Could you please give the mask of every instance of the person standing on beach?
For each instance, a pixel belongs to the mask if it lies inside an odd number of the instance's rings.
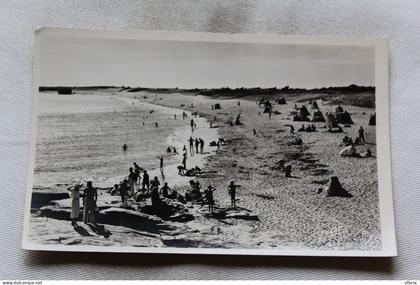
[[[182,150],[183,154],[183,155],[187,155],[187,152],[186,145],[184,145]]]
[[[145,189],[146,189],[147,186],[147,191],[149,191],[149,176],[146,170],[143,171],[143,175],[142,188]]]
[[[127,188],[128,181],[129,180],[125,179],[120,183],[119,188],[119,193],[121,197],[121,202],[123,206],[127,206],[127,202],[126,198],[128,193],[128,186]]]
[[[199,147],[200,143],[199,138],[195,138],[195,147],[196,153],[199,153]]]
[[[162,196],[162,197],[167,198],[169,197],[169,193],[170,189],[167,182],[165,182],[163,188],[162,186],[159,192],[159,194],[163,195]]]
[[[134,171],[137,177],[136,184],[137,186],[140,182],[140,173],[141,169],[137,163],[135,162],[133,163],[134,167]]]
[[[189,140],[187,141],[189,141],[189,145],[190,151],[191,156],[193,156],[194,152],[194,139],[190,136]]]
[[[127,151],[127,147],[128,149],[127,144],[125,144],[122,146],[123,150],[123,151]]]
[[[151,193],[151,197],[152,207],[159,207],[161,200],[160,202],[159,189],[160,183],[157,177],[155,176],[150,185]]]
[[[163,161],[163,155],[159,157],[158,157],[160,164],[160,170],[162,174],[164,170]]]
[[[155,127],[158,128],[158,122],[155,122]]]
[[[71,212],[70,217],[72,221],[71,220],[71,225],[74,227],[78,226],[77,225],[77,220],[79,219],[80,213],[80,198],[81,196],[79,191],[82,186],[82,184],[78,184],[73,187],[68,188],[69,192],[70,190],[70,195],[72,199],[71,208]]]
[[[129,194],[131,196],[133,196],[136,190],[135,187],[137,183],[138,177],[136,173],[134,172],[132,167],[130,167],[129,170],[128,180],[129,184],[130,191]]]
[[[186,171],[186,165],[187,157],[185,153],[183,156],[182,163],[182,165]]]
[[[234,181],[231,181],[229,186],[228,187],[228,194],[230,195],[231,201],[231,206],[236,206],[236,190],[239,186],[234,183]]]
[[[95,225],[96,223],[96,211],[97,193],[97,189],[92,186],[92,182],[88,180],[87,185],[87,186],[84,191],[83,198],[84,196],[84,203],[83,222],[86,224],[90,223]]]
[[[361,125],[358,131],[359,135],[358,137],[360,142],[362,142],[362,139],[364,144],[365,142],[365,132],[362,126]]]
[[[214,201],[213,192],[217,189],[214,189],[210,184],[207,189],[204,192],[206,200],[208,204],[209,210],[209,212],[213,212],[214,208]]]
[[[200,138],[200,153],[202,154],[204,151],[204,144],[205,144],[203,139]]]
[[[191,119],[190,123],[192,131],[193,133],[194,131],[194,130],[196,127],[196,125],[193,119]]]

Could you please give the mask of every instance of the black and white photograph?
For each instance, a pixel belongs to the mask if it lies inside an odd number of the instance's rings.
[[[395,256],[396,250],[392,202],[388,97],[388,42],[380,39],[346,39],[286,36],[126,31],[103,31],[42,28],[35,32],[32,132],[32,140],[23,247],[30,250],[207,254],[361,256]]]

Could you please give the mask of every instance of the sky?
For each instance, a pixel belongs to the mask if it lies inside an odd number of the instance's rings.
[[[357,46],[288,45],[280,44],[200,42],[92,38],[68,36],[64,37],[51,37],[42,37],[40,57],[40,86],[91,86],[104,85],[158,88],[213,88],[228,87],[232,88],[243,87],[278,87],[311,88],[335,86],[347,86],[351,84],[374,86],[374,48]]]

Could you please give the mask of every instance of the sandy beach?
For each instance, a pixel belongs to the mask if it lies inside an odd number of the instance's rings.
[[[182,194],[186,192],[188,180],[195,179],[204,187],[211,185],[216,188],[215,195],[216,210],[225,213],[223,218],[210,215],[205,204],[189,202],[168,219],[144,212],[148,203],[133,203],[134,210],[119,209],[120,199],[116,196],[110,196],[106,190],[100,190],[98,205],[103,229],[99,231],[80,224],[84,234],[77,233],[64,217],[70,213],[69,199],[57,200],[45,206],[43,211],[34,209],[31,220],[32,238],[35,242],[53,244],[104,245],[110,244],[125,246],[160,247],[175,246],[229,248],[299,248],[329,250],[380,250],[381,244],[378,205],[375,127],[366,125],[374,109],[347,105],[342,106],[351,114],[354,124],[344,128],[344,133],[336,134],[327,132],[322,123],[314,123],[317,127],[317,132],[289,134],[290,124],[297,130],[303,122],[293,122],[289,113],[296,104],[309,106],[307,102],[297,102],[297,98],[289,97],[285,105],[274,104],[275,113],[270,120],[256,102],[256,98],[212,98],[194,94],[133,92],[122,91],[117,94],[120,100],[149,109],[153,108],[166,116],[168,121],[182,121],[180,113],[187,112],[189,120],[195,111],[197,127],[193,134],[186,119],[182,126],[165,137],[165,144],[173,146],[180,150],[190,136],[205,138],[205,154],[188,157],[188,164],[202,168],[203,173],[194,177],[179,176],[176,166],[180,164],[181,154],[173,156],[164,169],[165,182]],[[357,151],[362,152],[369,148],[372,152],[372,158],[339,157],[340,143],[344,135],[355,137],[360,124],[366,129],[366,144],[357,146]],[[329,197],[324,192],[318,193],[319,189],[327,187],[331,176],[337,176],[345,190],[352,194],[353,198]],[[237,191],[237,208],[230,207],[227,186],[231,180],[241,185]],[[285,177],[278,164],[281,159],[292,165],[292,177]],[[318,100],[320,110],[324,113],[333,110],[334,106],[327,101]],[[225,142],[218,152],[215,147],[209,147],[208,143],[222,137]],[[135,226],[131,223],[120,224],[115,217],[138,221]],[[157,176],[163,181],[160,171],[155,167],[151,169],[151,176]],[[301,137],[303,145],[289,145],[295,137]],[[242,125],[230,124],[239,113]],[[210,107],[218,102],[222,109],[215,110]],[[114,185],[108,179],[103,187]],[[211,129],[209,121],[214,121]],[[127,168],[131,162],[127,160]]]

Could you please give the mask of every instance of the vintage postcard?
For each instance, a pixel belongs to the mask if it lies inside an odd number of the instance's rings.
[[[388,44],[386,40],[321,38],[286,36],[130,31],[98,31],[44,28],[35,32],[33,119],[30,167],[23,239],[23,248],[33,250],[207,254],[357,256],[396,256],[391,180],[388,92]]]

